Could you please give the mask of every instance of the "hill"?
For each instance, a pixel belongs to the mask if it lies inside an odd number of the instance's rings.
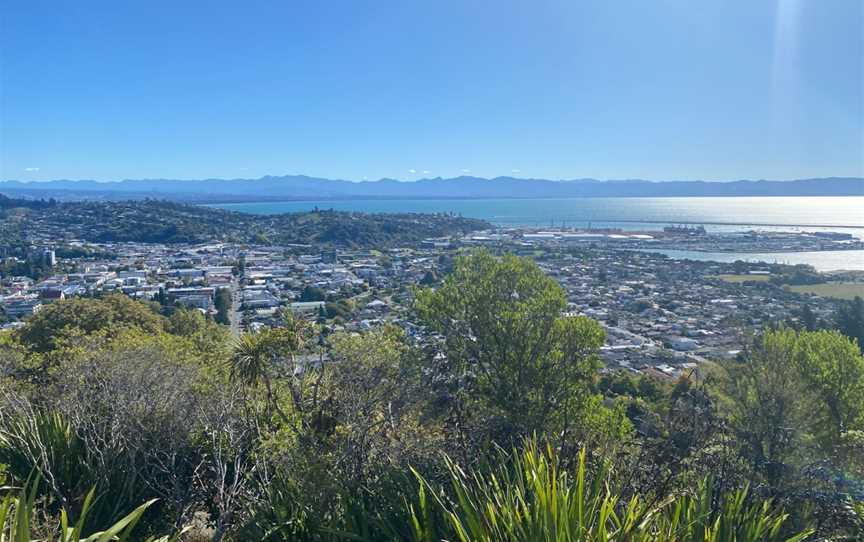
[[[37,200],[17,200],[0,195],[0,240],[21,242],[38,239],[47,243],[75,239],[94,242],[196,243],[218,241],[251,242],[262,244],[309,244],[344,246],[390,246],[416,242],[429,237],[445,236],[487,228],[491,225],[484,221],[443,214],[369,214],[327,211],[259,216],[161,200],[64,202]]]

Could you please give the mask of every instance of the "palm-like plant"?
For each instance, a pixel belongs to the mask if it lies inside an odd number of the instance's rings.
[[[249,386],[255,386],[265,382],[269,388],[271,357],[271,348],[265,331],[260,333],[246,333],[236,340],[230,360],[230,373],[232,378]]]
[[[241,336],[235,343],[230,361],[230,370],[231,376],[247,385],[255,386],[262,383],[268,387],[273,368],[276,363],[288,360],[293,361],[293,356],[302,349],[304,344],[309,340],[312,331],[306,322],[289,314],[284,318],[282,327],[265,329],[254,333],[247,333]]]
[[[268,414],[277,413],[284,423],[288,423],[289,419],[280,406],[273,383],[273,375],[277,364],[292,360],[293,354],[300,348],[300,340],[299,329],[275,328],[242,335],[236,342],[229,360],[232,379],[250,387],[264,386],[266,393],[266,402]]]

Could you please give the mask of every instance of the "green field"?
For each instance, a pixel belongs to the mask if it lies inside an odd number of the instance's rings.
[[[767,275],[760,275],[738,274],[721,274],[715,275],[709,278],[716,278],[728,282],[733,283],[756,282],[767,282],[771,276]]]
[[[849,300],[857,296],[864,297],[864,282],[836,282],[822,284],[789,286],[785,287],[791,291],[799,293],[808,293],[826,297],[830,297]]]

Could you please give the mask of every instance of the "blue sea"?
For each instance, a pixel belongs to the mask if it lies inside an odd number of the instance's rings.
[[[214,207],[255,214],[272,214],[327,209],[373,213],[413,212],[432,213],[449,213],[486,220],[501,227],[518,227],[619,228],[626,231],[657,231],[670,224],[702,224],[710,231],[774,230],[789,231],[842,231],[864,238],[864,197],[711,197],[707,198],[588,198],[554,199],[435,199],[387,200],[376,199],[261,202],[210,205]],[[836,253],[772,253],[765,255],[708,255],[715,259],[738,258],[809,263],[822,270],[847,269],[864,269],[864,253],[847,251]],[[686,257],[680,254],[669,254],[674,257]]]
[[[451,212],[467,217],[480,218],[502,226],[518,226],[541,227],[566,225],[570,227],[618,227],[628,230],[657,229],[672,223],[722,223],[737,225],[829,226],[837,228],[864,228],[864,197],[711,197],[705,198],[583,198],[561,199],[429,199],[387,200],[375,199],[266,202],[215,204],[210,206],[256,214],[272,214],[323,209],[377,213],[408,212],[438,213]]]

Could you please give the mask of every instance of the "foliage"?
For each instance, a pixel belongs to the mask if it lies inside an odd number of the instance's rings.
[[[299,299],[301,302],[324,301],[326,297],[325,292],[319,288],[311,286],[306,286],[303,290]]]
[[[195,309],[179,308],[172,312],[165,325],[165,330],[171,334],[188,337],[193,336],[199,332],[206,326],[206,318],[201,312]]]
[[[587,318],[564,316],[568,304],[560,287],[529,260],[480,252],[456,258],[451,274],[416,292],[415,319],[403,329],[388,324],[362,333],[333,332],[289,314],[275,327],[229,339],[228,329],[197,311],[162,306],[164,317],[151,306],[117,296],[54,302],[16,331],[0,334],[0,476],[6,484],[26,486],[26,496],[10,493],[7,518],[31,514],[14,526],[32,524],[32,537],[56,537],[63,514],[96,531],[110,529],[141,503],[148,503],[133,537],[193,528],[195,540],[658,540],[663,541],[790,540],[813,529],[818,540],[855,540],[864,525],[864,361],[852,342],[836,332],[775,329],[756,338],[740,359],[722,363],[715,372],[707,362],[674,383],[603,371],[596,352],[605,339],[601,326]],[[325,312],[353,311],[352,305],[339,301],[325,305]]]
[[[154,501],[148,501],[103,530],[85,536],[85,528],[88,516],[94,501],[94,490],[88,492],[81,511],[76,521],[71,522],[66,509],[60,511],[59,525],[51,529],[47,538],[36,538],[32,531],[36,520],[33,513],[36,506],[38,480],[25,484],[18,492],[11,492],[0,500],[0,542],[72,542],[108,542],[116,540],[123,542],[129,538],[144,514]],[[179,539],[179,534],[175,536],[151,537],[145,542],[174,542]]]
[[[819,284],[825,282],[825,277],[817,272],[812,266],[801,264],[792,266],[786,265],[776,264],[771,266],[771,271],[770,282],[777,285],[806,285]]]
[[[837,315],[837,328],[845,335],[857,341],[859,348],[864,353],[864,299],[856,296],[853,300],[842,305]]]
[[[770,502],[752,503],[746,488],[716,497],[710,479],[700,484],[693,494],[674,496],[655,506],[636,496],[626,500],[612,491],[601,472],[589,478],[584,450],[580,456],[574,476],[563,468],[551,448],[542,449],[532,441],[520,449],[513,450],[511,458],[502,458],[502,465],[488,473],[466,472],[451,461],[447,461],[448,479],[444,492],[415,472],[420,484],[415,504],[411,504],[413,539],[419,542],[445,539],[465,542],[481,540],[494,541],[651,541],[712,542],[748,540],[752,542],[785,540],[790,542],[804,540],[809,531],[785,537],[781,532],[787,516],[773,508]]]
[[[71,237],[93,242],[196,243],[214,241],[225,241],[270,244],[314,243],[324,245],[357,246],[390,246],[408,242],[417,243],[428,237],[438,237],[488,228],[490,224],[483,221],[441,214],[369,214],[329,211],[272,215],[253,215],[200,206],[158,200],[120,201],[85,201],[52,203],[0,199],[0,216],[22,209],[3,210],[3,206],[27,207],[12,220],[0,221],[0,234],[7,239],[26,239],[33,233],[60,240]]]
[[[354,309],[354,305],[352,301],[344,299],[342,299],[336,302],[328,302],[325,306],[325,311],[327,318],[348,318]]]
[[[417,291],[417,312],[430,330],[440,335],[440,354],[435,365],[443,401],[447,401],[464,440],[471,438],[484,448],[491,441],[511,445],[535,432],[559,436],[561,445],[570,445],[601,427],[619,438],[627,425],[600,404],[592,392],[595,376],[600,364],[597,352],[605,339],[603,329],[589,318],[561,316],[567,304],[562,288],[528,259],[510,256],[499,259],[486,251],[457,259],[454,270],[438,289]]]
[[[112,294],[100,299],[91,299],[72,298],[53,303],[33,315],[17,333],[18,340],[28,345],[32,350],[43,353],[53,350],[66,338],[81,334],[89,334],[101,330],[109,330],[113,333],[125,327],[135,327],[151,332],[156,332],[162,327],[160,317],[150,307],[119,294]]]
[[[214,305],[217,311],[216,320],[219,323],[225,325],[230,325],[230,320],[229,313],[233,303],[231,296],[231,289],[222,287],[216,290]]]
[[[752,480],[764,486],[764,491],[782,498],[800,510],[794,520],[800,525],[819,525],[819,537],[829,537],[844,533],[860,532],[861,525],[846,503],[864,498],[864,485],[861,481],[864,452],[860,436],[864,427],[864,361],[853,342],[838,333],[826,331],[800,332],[782,328],[764,333],[741,360],[727,364],[721,386],[731,435],[738,444],[738,457],[747,467]]]

